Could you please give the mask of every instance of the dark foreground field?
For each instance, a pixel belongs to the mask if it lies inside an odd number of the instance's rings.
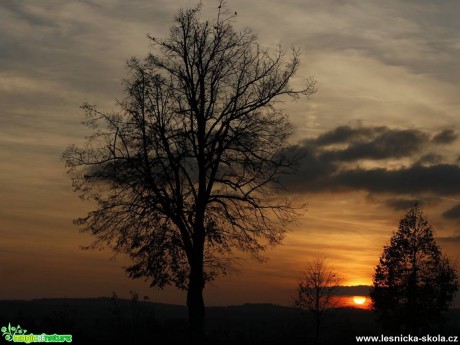
[[[182,306],[108,298],[95,299],[44,299],[28,301],[0,301],[0,326],[15,326],[19,325],[29,333],[73,334],[73,344],[107,344],[111,343],[128,344],[187,344],[187,309]],[[207,322],[206,331],[209,344],[304,344],[312,342],[313,325],[309,317],[292,308],[268,304],[246,304],[241,306],[219,307],[207,307]],[[324,325],[322,342],[326,344],[356,344],[355,335],[380,335],[382,332],[375,320],[373,313],[367,310],[348,308],[340,308],[332,312]],[[448,319],[440,332],[445,335],[458,335],[460,328],[460,309],[453,309],[446,315]]]

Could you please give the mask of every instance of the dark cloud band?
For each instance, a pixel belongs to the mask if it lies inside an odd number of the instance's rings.
[[[354,128],[347,126],[341,126],[321,135],[316,138],[303,141],[296,151],[302,158],[296,176],[287,176],[284,182],[288,189],[305,192],[339,192],[357,190],[363,190],[374,193],[389,193],[415,195],[421,193],[428,193],[450,195],[460,192],[460,165],[452,163],[443,163],[444,158],[439,154],[432,152],[425,154],[426,150],[432,148],[434,141],[448,143],[447,137],[453,138],[457,134],[450,130],[440,132],[432,139],[428,133],[413,129],[406,130],[392,129],[385,127],[362,127]],[[385,166],[373,168],[362,168],[360,160],[374,161]],[[403,164],[394,164],[403,158],[407,161]],[[401,168],[389,168],[397,165]]]

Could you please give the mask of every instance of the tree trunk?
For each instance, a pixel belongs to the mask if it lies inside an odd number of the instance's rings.
[[[320,324],[321,320],[320,301],[321,298],[320,293],[320,288],[321,287],[317,286],[315,288],[316,292],[315,301],[315,314],[314,312],[315,320],[315,343],[319,345],[319,340]]]
[[[315,313],[315,344],[319,344],[320,327],[321,325],[321,317],[319,313]]]
[[[205,336],[204,335],[204,327],[205,309],[203,296],[204,282],[202,261],[200,265],[200,259],[192,265],[187,293],[187,303],[189,319],[191,340],[195,344],[203,344]]]

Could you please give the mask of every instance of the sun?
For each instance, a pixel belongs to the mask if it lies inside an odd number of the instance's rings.
[[[363,305],[366,301],[366,297],[362,296],[354,296],[353,298],[353,302],[358,305]]]

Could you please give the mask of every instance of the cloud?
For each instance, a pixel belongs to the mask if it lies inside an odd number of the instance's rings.
[[[439,237],[436,239],[443,242],[452,243],[460,243],[460,235],[458,235],[456,236]]]
[[[419,164],[437,164],[442,162],[444,158],[443,157],[442,155],[430,152],[420,157],[420,159],[416,162]]]
[[[354,142],[371,138],[377,134],[381,133],[386,130],[386,127],[376,127],[372,128],[366,127],[359,127],[355,128],[348,126],[340,126],[330,131],[322,134],[313,141],[316,144],[320,146],[332,144]]]
[[[323,153],[324,157],[334,160],[343,161],[353,161],[361,159],[369,159],[378,160],[390,158],[399,158],[413,155],[421,149],[423,144],[427,142],[428,138],[428,134],[415,130],[394,130],[383,127],[370,128],[373,137],[369,138],[371,140],[356,142],[352,142],[347,148],[343,150],[327,151]]]
[[[457,205],[446,211],[442,214],[444,218],[449,219],[460,219],[460,204]]]
[[[42,26],[46,27],[51,26],[52,28],[54,24],[46,19],[44,15],[47,12],[41,7],[34,7],[24,3],[13,1],[15,2],[1,2],[0,7],[1,8],[11,13],[18,20],[26,22],[31,25],[36,26]]]
[[[307,146],[300,146],[291,151],[286,153],[288,155],[292,157],[294,156],[299,157],[299,164],[294,174],[288,176],[284,182],[285,185],[293,186],[298,185],[303,185],[305,181],[314,181],[319,179],[323,176],[330,176],[337,171],[337,164],[315,154],[315,148]]]
[[[435,197],[419,196],[417,197],[401,197],[389,198],[385,200],[385,205],[391,209],[398,211],[406,211],[412,207],[416,204],[421,206],[430,205],[440,204],[440,199]]]
[[[315,147],[321,151],[320,156],[324,159],[334,161],[353,161],[361,159],[372,159],[377,160],[389,158],[399,158],[412,155],[418,152],[422,149],[423,145],[429,142],[429,134],[416,130],[410,129],[406,130],[392,129],[384,126],[374,127],[361,127],[340,126],[321,135],[314,139],[306,140],[302,143],[308,148]],[[330,149],[322,149],[326,146],[334,145],[335,144],[343,144],[347,146],[343,149],[334,148]]]
[[[446,129],[435,135],[432,139],[433,143],[440,144],[450,144],[454,142],[458,137],[457,133],[454,130],[450,129]]]
[[[335,292],[335,295],[340,296],[360,295],[364,295],[365,296],[369,295],[370,286],[360,285],[358,286],[338,286]]]
[[[382,168],[372,169],[363,169],[359,168],[341,172],[330,178],[329,188],[334,186],[339,190],[364,190],[372,192],[408,193],[409,194],[425,192],[450,195],[460,193],[460,169],[459,165],[442,164],[427,167],[418,165],[414,165],[407,168],[403,168],[396,170],[390,170]]]
[[[362,190],[373,193],[387,193],[417,195],[424,193],[452,195],[454,193],[460,193],[460,166],[456,164],[443,162],[443,156],[435,152],[425,153],[433,144],[430,133],[415,129],[392,129],[384,126],[372,127],[358,126],[360,127],[340,126],[313,138],[303,141],[295,151],[304,153],[296,175],[287,177],[284,182],[289,189],[299,192],[341,192],[357,190]],[[387,206],[395,209],[406,208],[409,202],[413,204],[413,198],[387,201]],[[444,131],[437,134],[448,132]]]
[[[416,199],[408,199],[396,198],[394,199],[387,199],[385,202],[386,206],[398,211],[406,210],[412,207],[416,204],[422,204]]]

